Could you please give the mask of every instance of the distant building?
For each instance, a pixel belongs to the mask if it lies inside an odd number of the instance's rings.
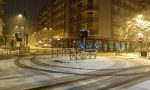
[[[4,23],[0,17],[0,36],[3,36],[3,29]]]
[[[3,44],[4,44],[4,39],[3,34],[4,30],[3,32],[4,24],[3,18],[4,14],[3,7],[4,1],[2,0],[0,0],[0,45]]]
[[[80,31],[83,27],[89,30],[89,37],[86,42],[86,48],[94,48],[94,44],[97,40],[100,44],[100,50],[103,51],[114,51],[116,50],[118,45],[121,46],[118,48],[122,48],[125,49],[126,47],[126,41],[121,39],[117,35],[119,28],[126,24],[124,23],[134,16],[141,12],[143,8],[147,7],[149,3],[148,0],[51,0],[47,6],[41,10],[41,12],[39,18],[39,22],[38,22],[41,27],[42,28],[46,27],[54,29],[53,30],[53,40],[56,42],[52,44],[56,45],[55,46],[59,44],[63,46],[64,47],[73,47],[74,43],[78,44],[82,39],[80,35]]]

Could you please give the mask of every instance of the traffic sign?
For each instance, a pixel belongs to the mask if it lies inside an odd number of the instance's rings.
[[[22,41],[23,37],[23,34],[21,33],[15,33],[15,37],[17,41]]]
[[[84,43],[80,43],[79,47],[81,51],[84,51],[85,50],[85,46]]]
[[[99,43],[97,41],[94,45],[94,49],[99,49],[100,47]]]

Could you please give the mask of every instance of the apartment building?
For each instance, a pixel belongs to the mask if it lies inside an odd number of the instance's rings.
[[[121,39],[117,35],[118,31],[121,27],[125,25],[126,22],[134,16],[141,12],[143,8],[147,7],[147,4],[146,6],[148,0],[51,0],[49,5],[47,5],[45,10],[43,9],[44,11],[40,16],[41,18],[46,20],[42,22],[42,20],[38,22],[43,23],[43,27],[47,26],[44,23],[48,22],[48,27],[51,27],[53,30],[53,38],[55,42],[55,47],[56,45],[60,45],[63,47],[73,47],[77,46],[82,39],[80,35],[80,30],[84,28],[88,29],[89,31],[89,36],[87,40],[86,41],[86,47],[89,48],[93,48],[94,42],[99,41],[101,51],[114,51],[118,48],[126,49],[126,41]],[[48,18],[46,19],[46,15],[42,15],[44,14],[44,12],[46,12],[51,14],[48,14]],[[48,11],[47,8],[51,8]]]
[[[3,7],[4,9],[3,4],[4,6],[4,0],[0,0],[0,45],[3,44],[4,44],[4,38],[3,37],[5,33],[3,29],[4,29],[4,19],[3,21],[4,17],[4,12]]]

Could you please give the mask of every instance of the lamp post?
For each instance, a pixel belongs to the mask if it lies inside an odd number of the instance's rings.
[[[20,27],[22,31],[21,34],[22,32],[22,42],[20,46],[20,54],[22,54],[26,53],[27,49],[28,51],[27,46],[27,42],[28,44],[27,39],[27,34],[25,32],[26,23],[26,19],[25,12],[22,14],[18,14],[17,17],[18,21],[20,18],[20,22],[19,22],[21,25],[21,27]],[[21,21],[22,21],[22,22],[21,23]]]
[[[24,47],[28,46],[27,45],[26,38],[25,29],[26,25],[25,27],[26,23],[25,12],[23,13],[25,14],[18,14],[17,18],[18,16],[18,18],[23,20],[23,25],[21,27],[23,36],[22,45]]]
[[[52,28],[49,28],[49,30],[50,32],[49,32],[49,38],[52,38],[53,34],[52,32],[53,29]],[[51,37],[50,37],[51,36]]]

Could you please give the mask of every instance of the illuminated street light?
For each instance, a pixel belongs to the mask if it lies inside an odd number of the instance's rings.
[[[21,26],[21,29],[24,30],[24,26]]]
[[[19,32],[23,32],[18,30],[24,30],[24,26],[17,26],[19,25],[15,26],[15,33],[16,31]]]
[[[52,28],[49,28],[49,30],[52,30]]]
[[[144,16],[141,14],[140,14],[136,17],[139,19],[140,19]]]
[[[15,26],[15,29],[18,29],[18,26]]]
[[[60,39],[61,38],[56,39],[59,41]]]
[[[18,14],[18,17],[21,18],[24,16],[22,14]]]
[[[143,35],[140,31],[138,34],[139,39],[140,38],[144,37],[143,36]]]
[[[45,30],[47,30],[46,26],[44,29]]]
[[[18,20],[19,25],[20,25],[22,26],[17,26],[19,30],[20,28],[22,35],[22,41],[20,45],[20,52],[21,54],[25,52],[26,52],[26,47],[27,49],[26,45],[27,47],[27,39],[28,41],[27,37],[28,37],[26,33],[25,34],[26,23],[26,19],[25,12],[22,14],[20,14],[16,15],[16,20]]]

